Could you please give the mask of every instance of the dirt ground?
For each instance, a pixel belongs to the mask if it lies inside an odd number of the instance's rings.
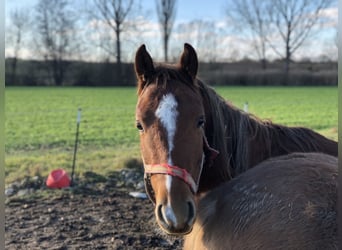
[[[6,249],[79,249],[181,249],[182,242],[181,238],[170,238],[161,232],[155,221],[152,203],[147,199],[132,198],[128,192],[136,190],[125,187],[121,188],[95,187],[85,187],[72,188],[67,190],[36,190],[33,195],[9,197],[6,202],[5,209],[6,220],[5,227],[5,243]]]

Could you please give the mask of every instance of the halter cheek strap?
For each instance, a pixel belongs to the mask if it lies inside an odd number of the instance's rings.
[[[211,166],[213,161],[215,160],[219,153],[219,151],[210,147],[206,137],[203,131],[203,142],[204,152],[206,155],[209,161],[209,166]]]

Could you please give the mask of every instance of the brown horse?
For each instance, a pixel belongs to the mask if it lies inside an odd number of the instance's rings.
[[[196,51],[186,43],[178,65],[154,65],[153,61],[143,44],[137,51],[135,61],[135,69],[138,80],[138,101],[136,109],[136,117],[137,127],[140,132],[141,151],[145,169],[145,181],[146,189],[151,199],[155,204],[155,212],[158,224],[169,234],[176,234],[187,233],[191,230],[196,214],[194,195],[211,189],[229,180],[269,157],[287,154],[298,151],[305,152],[323,152],[337,156],[337,143],[322,136],[306,128],[291,128],[262,121],[251,115],[245,113],[227,103],[210,88],[196,78],[198,63]]]
[[[294,153],[287,155],[268,159],[230,181],[209,192],[199,200],[197,217],[192,232],[185,237],[184,250],[217,250],[242,249],[246,250],[291,249],[338,249],[337,234],[337,158],[329,155],[317,153]]]

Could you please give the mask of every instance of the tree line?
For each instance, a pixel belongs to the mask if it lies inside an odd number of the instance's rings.
[[[82,79],[96,78],[95,72],[101,72],[99,79],[106,78],[106,83],[98,83],[102,85],[126,85],[129,81],[132,73],[127,63],[122,61],[122,50],[128,42],[123,43],[122,38],[124,34],[134,30],[139,32],[140,26],[131,21],[140,14],[148,16],[144,11],[139,0],[100,0],[84,1],[84,6],[78,8],[68,0],[39,0],[33,10],[16,9],[10,13],[10,22],[6,31],[6,45],[12,48],[11,56],[6,59],[6,85],[17,85],[19,71],[24,85],[23,74],[28,82],[32,82],[34,77],[25,75],[25,71],[30,72],[38,65],[40,70],[35,69],[36,74],[41,81],[35,85],[82,85]],[[327,21],[322,12],[337,1],[334,0],[239,0],[227,2],[225,8],[226,16],[235,32],[242,32],[250,41],[250,46],[256,53],[261,69],[265,72],[271,68],[267,58],[270,51],[277,55],[282,63],[281,77],[285,78],[285,84],[290,74],[292,59],[298,49],[302,47],[305,42],[320,31],[319,27]],[[164,61],[170,61],[170,39],[173,33],[178,4],[176,0],[155,0],[155,11],[158,18],[163,50]],[[202,45],[203,51],[210,62],[215,63],[216,36],[223,30],[216,30],[211,23],[195,20],[186,28],[199,31],[196,38],[190,30],[185,38],[192,41],[198,45]],[[105,57],[99,65],[95,66],[91,63],[82,61],[87,61],[82,55],[88,49],[83,47],[85,37],[80,38],[79,32],[85,22],[93,24],[93,29],[88,35],[92,37],[98,35],[99,39],[93,39],[92,46],[102,51]],[[35,59],[25,63],[19,70],[20,60],[24,47],[30,47],[35,54]],[[106,30],[108,36],[99,33],[102,29]],[[74,78],[71,82],[70,75]],[[114,62],[109,58],[115,58]]]

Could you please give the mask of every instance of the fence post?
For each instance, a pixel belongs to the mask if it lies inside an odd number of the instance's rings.
[[[244,109],[243,107],[244,112],[248,113],[248,102],[245,102],[244,105]]]
[[[78,142],[79,128],[81,120],[81,113],[82,109],[80,108],[78,108],[76,124],[76,130],[75,141],[74,148],[73,161],[72,165],[71,182],[71,186],[73,186],[74,182],[74,174],[76,159],[77,150]]]

